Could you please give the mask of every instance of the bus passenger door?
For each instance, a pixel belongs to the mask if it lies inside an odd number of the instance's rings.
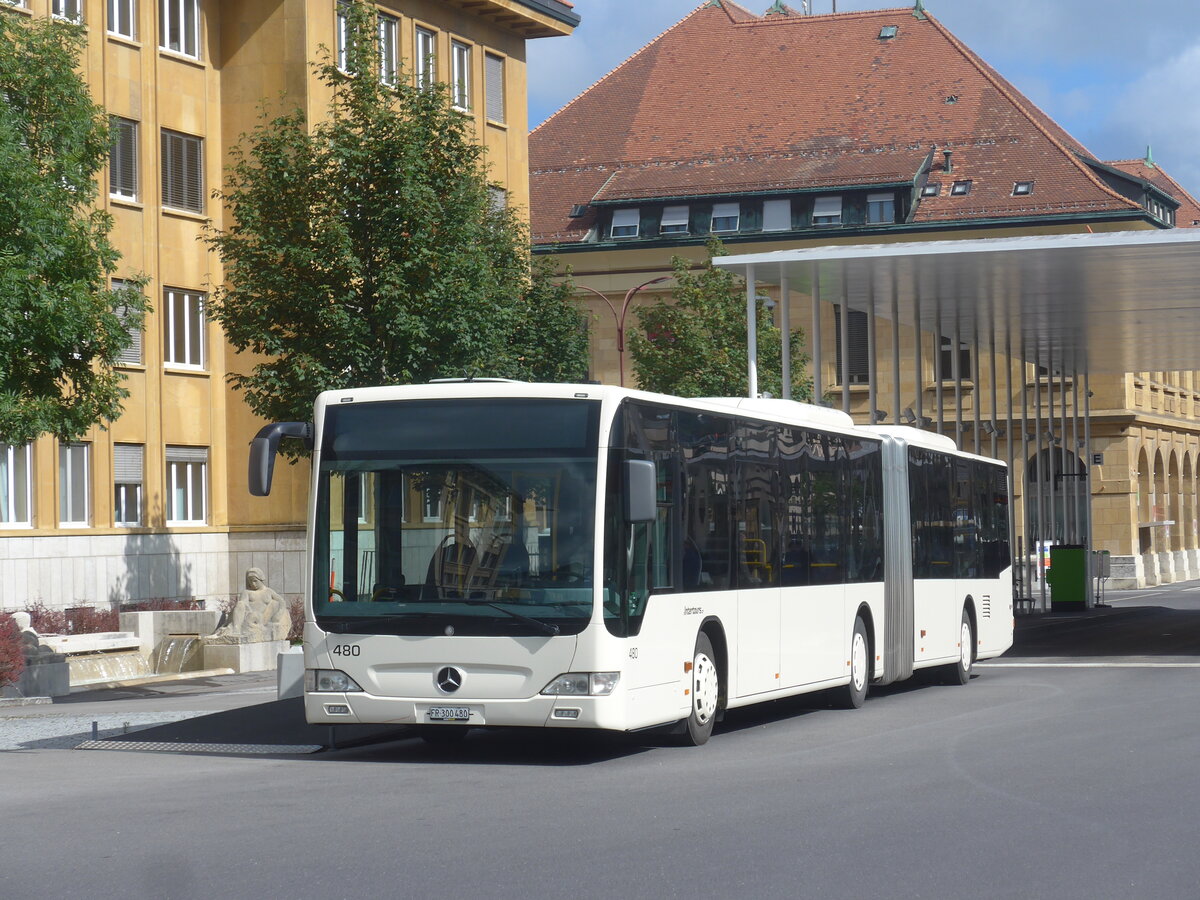
[[[738,697],[773,691],[780,686],[780,533],[781,503],[774,426],[740,422],[737,428],[733,491],[734,507],[734,530],[732,541],[737,590],[737,681],[734,688]]]

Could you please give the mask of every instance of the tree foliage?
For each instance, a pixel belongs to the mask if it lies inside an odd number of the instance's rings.
[[[392,87],[373,76],[377,65],[374,10],[357,1],[348,8],[346,72],[328,58],[315,68],[333,95],[326,117],[311,128],[300,110],[273,116],[264,109],[259,125],[236,148],[222,197],[230,214],[231,227],[208,236],[224,262],[226,283],[215,293],[213,314],[236,349],[261,355],[250,371],[229,376],[256,414],[275,420],[307,418],[317,392],[378,384],[410,383],[463,374],[569,380],[585,377],[586,353],[579,355],[580,314],[566,291],[550,283],[545,265],[531,270],[526,231],[490,185],[472,119],[453,108],[445,85],[419,90],[402,75]]]
[[[130,341],[127,326],[140,327],[145,310],[141,279],[131,279],[123,290],[111,290],[106,279],[115,272],[119,256],[108,240],[112,218],[92,206],[98,191],[96,179],[107,159],[110,144],[109,127],[102,110],[93,103],[76,69],[85,41],[83,29],[65,22],[0,15],[0,441],[19,444],[49,432],[62,440],[78,439],[94,424],[110,421],[120,414],[123,376],[112,368]]]
[[[693,272],[690,259],[678,256],[672,258],[675,286],[670,300],[661,297],[655,304],[636,311],[641,328],[630,336],[630,349],[638,382],[645,389],[687,397],[716,396],[745,396],[748,389],[748,360],[746,320],[745,282],[730,271],[713,266],[712,260],[726,253],[720,240],[714,236],[708,243],[708,258],[702,268]],[[781,330],[773,324],[770,310],[760,302],[757,317],[758,378],[760,391],[781,397]],[[808,362],[802,330],[791,331],[792,398],[799,400],[811,400],[812,384],[805,371]]]

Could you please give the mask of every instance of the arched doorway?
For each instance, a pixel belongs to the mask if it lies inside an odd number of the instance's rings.
[[[1030,547],[1036,546],[1036,542],[1074,543],[1080,540],[1087,514],[1087,496],[1084,461],[1063,447],[1044,448],[1028,460],[1026,466],[1026,496],[1030,511]],[[1038,515],[1039,487],[1041,515]]]

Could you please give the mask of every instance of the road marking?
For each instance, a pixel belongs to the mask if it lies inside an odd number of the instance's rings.
[[[994,668],[1200,668],[1200,662],[1194,663],[1062,663],[1055,662],[1003,663],[983,662],[977,664],[981,667]]]

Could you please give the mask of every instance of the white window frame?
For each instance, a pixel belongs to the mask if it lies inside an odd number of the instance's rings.
[[[51,0],[51,14],[53,18],[74,23],[82,23],[84,0]]]
[[[204,370],[206,359],[206,318],[204,312],[205,294],[167,286],[164,290],[164,365],[171,368]],[[176,337],[181,333],[182,341],[182,359],[176,357]]]
[[[689,225],[689,205],[672,205],[664,208],[660,225],[660,234],[687,234]]]
[[[739,202],[721,202],[713,205],[710,229],[712,233],[732,233],[739,231],[741,207]]]
[[[866,224],[894,224],[896,220],[895,215],[895,193],[890,192],[881,192],[867,193],[867,209]],[[887,218],[875,217],[875,213],[883,211],[890,207],[890,214]]]
[[[107,18],[106,27],[109,34],[116,35],[131,40],[137,40],[137,0],[107,0]]]
[[[205,155],[204,138],[163,128],[161,132],[161,181],[162,203],[163,207],[201,214],[205,212]]]
[[[506,74],[506,65],[504,57],[491,53],[485,53],[485,111],[486,117],[489,121],[502,124],[506,122],[506,88],[505,84]]]
[[[0,444],[0,529],[31,528],[33,523],[33,471],[32,444],[19,445]],[[22,463],[22,471],[18,473],[18,462]]]
[[[471,100],[471,45],[457,40],[451,40],[451,78],[452,100],[454,107],[465,112],[470,112],[472,107]]]
[[[762,230],[766,232],[771,231],[787,231],[792,229],[791,216],[791,201],[788,197],[780,199],[769,199],[764,201]]]
[[[336,67],[343,72],[347,72],[347,59],[348,55],[347,44],[349,4],[347,0],[338,0],[335,4],[335,55]]]
[[[817,196],[814,201],[812,224],[816,226],[825,226],[840,225],[842,221],[842,197],[838,195]]]
[[[136,527],[142,524],[145,447],[141,444],[131,444],[115,443],[113,455],[114,471],[113,475],[114,495],[114,525],[118,527]],[[122,457],[136,457],[136,464],[131,460]],[[129,515],[131,504],[133,508],[133,517]],[[133,469],[137,470],[135,475]]]
[[[110,119],[114,133],[109,162],[109,197],[125,200],[137,201],[139,196],[140,182],[139,161],[139,125],[136,121],[113,115]]]
[[[610,232],[611,238],[630,238],[637,237],[640,232],[640,209],[636,208],[626,208],[613,210]]]
[[[167,445],[166,450],[166,513],[168,526],[197,525],[207,524],[207,493],[208,489],[207,466],[208,448],[201,448]],[[196,484],[199,480],[199,496],[196,496]],[[203,459],[198,458],[200,453],[204,455]]]
[[[380,83],[393,88],[397,83],[399,70],[399,38],[400,20],[395,16],[380,12],[377,17],[377,41],[379,70],[378,75]]]
[[[91,447],[89,442],[73,442],[59,444],[59,526],[63,528],[87,527],[90,523]],[[82,484],[77,483],[81,478]]]
[[[443,503],[443,485],[439,483],[435,485],[427,484],[421,488],[421,505],[422,521],[426,523],[436,523],[442,521]],[[435,499],[435,504],[431,506],[430,499]]]
[[[436,48],[437,32],[417,24],[415,28],[414,45],[416,87],[424,89],[432,86],[437,81],[436,62]]]
[[[201,7],[200,0],[160,0],[160,49],[195,59],[201,59]]]

